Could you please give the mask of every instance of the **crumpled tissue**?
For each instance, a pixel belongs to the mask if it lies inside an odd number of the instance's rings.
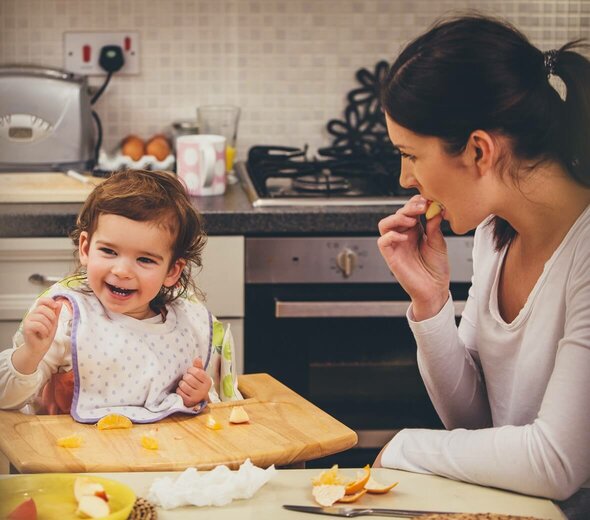
[[[164,509],[171,509],[187,505],[200,506],[223,506],[235,499],[246,499],[251,497],[277,473],[274,465],[264,469],[254,466],[248,458],[237,471],[232,471],[226,466],[218,466],[212,470],[200,472],[195,468],[188,468],[175,480],[169,477],[158,478],[151,484],[147,499]]]

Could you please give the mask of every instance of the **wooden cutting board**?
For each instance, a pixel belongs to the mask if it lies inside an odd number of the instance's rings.
[[[246,400],[235,403],[210,404],[204,413],[197,416],[175,415],[153,424],[135,425],[131,429],[99,430],[95,426],[76,423],[69,415],[49,416],[32,416],[14,412],[0,412],[0,449],[20,473],[160,471],[183,470],[189,467],[211,469],[220,464],[236,469],[248,457],[256,466],[289,465],[321,457],[353,447],[357,441],[356,433],[267,374],[251,374],[239,376],[239,388]],[[242,404],[251,419],[249,423],[234,425],[228,422],[231,407]],[[84,439],[81,447],[70,449],[57,446],[56,439],[79,432]],[[140,445],[141,435],[155,429],[159,444],[159,450],[147,450]],[[223,425],[221,430],[211,430],[204,425],[210,413]]]
[[[88,176],[90,183],[85,183],[58,172],[39,172],[37,173],[0,173],[0,202],[18,203],[79,202],[83,202],[95,186],[100,183],[103,179]]]

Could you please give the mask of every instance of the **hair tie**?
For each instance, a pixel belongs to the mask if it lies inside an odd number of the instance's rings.
[[[548,81],[551,86],[558,94],[562,101],[566,101],[567,91],[567,87],[561,78],[555,73],[559,52],[560,51],[554,49],[543,52],[544,66],[547,76]]]

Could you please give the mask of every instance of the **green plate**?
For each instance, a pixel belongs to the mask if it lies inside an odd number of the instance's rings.
[[[0,479],[0,518],[4,518],[18,505],[28,498],[33,498],[37,508],[37,520],[53,519],[68,520],[80,520],[80,517],[76,515],[77,503],[73,492],[75,479],[81,475],[71,474],[34,474],[32,475],[21,475]],[[111,514],[104,519],[113,520],[127,520],[136,498],[134,492],[127,486],[116,481],[100,477],[84,475],[91,480],[102,484],[108,496]]]

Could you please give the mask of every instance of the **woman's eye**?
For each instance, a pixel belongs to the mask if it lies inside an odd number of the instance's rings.
[[[401,151],[400,150],[400,155],[402,158],[403,159],[407,159],[413,162],[416,160],[415,156],[405,153]]]

